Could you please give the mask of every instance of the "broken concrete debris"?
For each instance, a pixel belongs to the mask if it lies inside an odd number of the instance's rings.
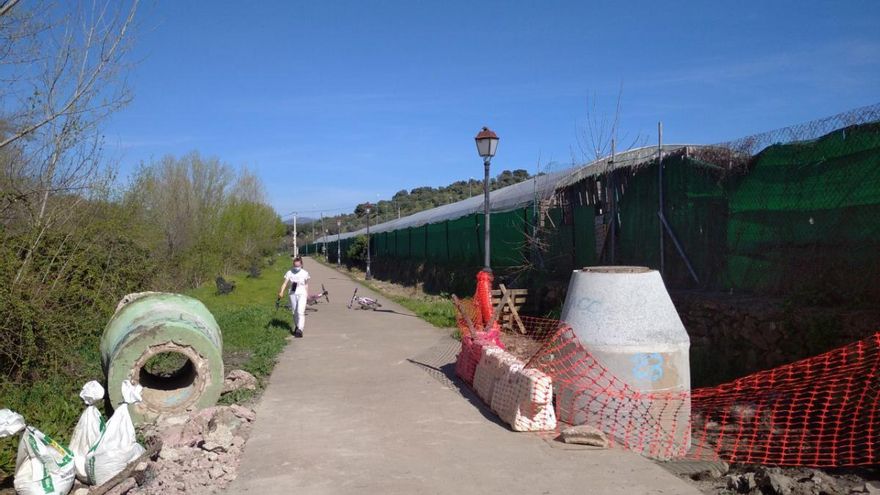
[[[258,382],[255,376],[246,371],[237,369],[229,372],[226,376],[222,393],[225,394],[240,390],[254,390],[257,388]]]
[[[604,432],[593,426],[589,425],[578,425],[567,428],[561,432],[561,438],[566,443],[588,445],[603,448],[610,448],[610,443]]]
[[[235,479],[243,448],[255,416],[254,411],[241,405],[217,406],[191,412],[159,416],[155,422],[142,427],[141,432],[148,445],[162,445],[154,456],[137,464],[131,472],[114,486],[84,487],[74,493],[78,495],[147,495],[206,494],[220,492]]]

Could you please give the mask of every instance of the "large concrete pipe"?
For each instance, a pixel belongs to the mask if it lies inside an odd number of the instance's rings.
[[[133,419],[137,422],[152,419],[161,414],[177,412],[214,405],[220,396],[224,379],[221,332],[213,316],[201,302],[193,298],[177,294],[149,292],[125,295],[104,331],[101,343],[102,360],[111,401],[114,406],[121,403],[121,383],[127,379],[143,386],[143,401],[130,408]],[[165,355],[171,362],[182,363],[177,369],[162,373],[152,373],[148,362],[160,355]]]
[[[639,442],[638,449],[652,457],[666,457],[685,453],[690,446],[690,400],[689,337],[658,272],[644,267],[606,267],[590,267],[573,272],[561,317],[572,328],[583,346],[615,376],[636,391],[655,395],[655,399],[640,399],[632,401],[617,399],[580,397],[581,407],[576,406],[578,423],[602,427],[606,431],[621,431],[620,425],[656,431],[658,422],[664,438],[675,443],[662,449],[634,435],[631,442]],[[567,390],[561,394],[584,394],[579,390]]]

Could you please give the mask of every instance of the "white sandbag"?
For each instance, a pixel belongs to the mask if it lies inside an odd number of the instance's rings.
[[[556,429],[557,423],[552,401],[552,381],[549,376],[538,370],[530,368],[517,368],[511,366],[496,383],[491,404],[491,408],[498,414],[500,419],[509,424],[514,431],[544,431]]]
[[[86,471],[86,464],[87,454],[97,446],[105,430],[105,422],[103,416],[95,405],[104,398],[105,392],[101,384],[96,381],[89,381],[82,389],[80,396],[87,407],[80,417],[71,437],[70,449],[74,454],[74,464],[77,479],[84,483],[88,483],[88,475]]]
[[[8,437],[16,434],[25,428],[25,423],[23,417],[19,414],[7,409],[2,409],[0,412],[0,438]]]
[[[524,363],[511,354],[497,347],[491,346],[486,346],[483,349],[480,361],[475,371],[473,386],[477,394],[487,405],[491,404],[492,399],[497,381],[501,378],[506,371],[510,369],[522,369]]]
[[[36,429],[26,426],[22,416],[7,409],[1,409],[0,414],[0,438],[11,436],[25,430],[19,443],[14,480],[14,488],[19,495],[65,495],[71,490],[74,480],[73,455],[68,449]]]
[[[86,456],[85,468],[89,485],[100,485],[108,481],[141,455],[145,451],[143,447],[137,443],[135,430],[130,416],[129,405],[141,401],[142,386],[133,384],[127,380],[122,383],[122,394],[124,403],[118,407],[111,418],[107,421],[104,432],[97,445],[88,452]]]

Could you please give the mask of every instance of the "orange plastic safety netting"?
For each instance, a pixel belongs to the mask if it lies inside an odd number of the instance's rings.
[[[525,333],[511,329],[494,338],[485,338],[492,332],[483,332],[478,306],[469,301],[460,303],[459,326],[462,332],[462,350],[456,364],[457,373],[471,385],[483,346],[501,341],[506,350],[553,379],[555,414],[562,424],[591,424],[605,432],[614,445],[662,459],[674,458],[721,459],[730,462],[771,465],[837,467],[877,464],[880,460],[880,333],[860,341],[815,357],[751,375],[720,386],[696,389],[690,392],[656,392],[637,390],[614,375],[582,345],[570,327],[556,320],[522,317]]]

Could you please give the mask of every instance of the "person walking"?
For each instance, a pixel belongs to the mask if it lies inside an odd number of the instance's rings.
[[[293,258],[293,267],[285,273],[284,280],[278,295],[279,299],[283,297],[286,289],[290,285],[289,297],[290,297],[294,326],[293,334],[295,338],[302,338],[305,324],[305,317],[308,295],[308,283],[310,279],[309,273],[303,267],[303,262],[301,257],[290,256]]]

